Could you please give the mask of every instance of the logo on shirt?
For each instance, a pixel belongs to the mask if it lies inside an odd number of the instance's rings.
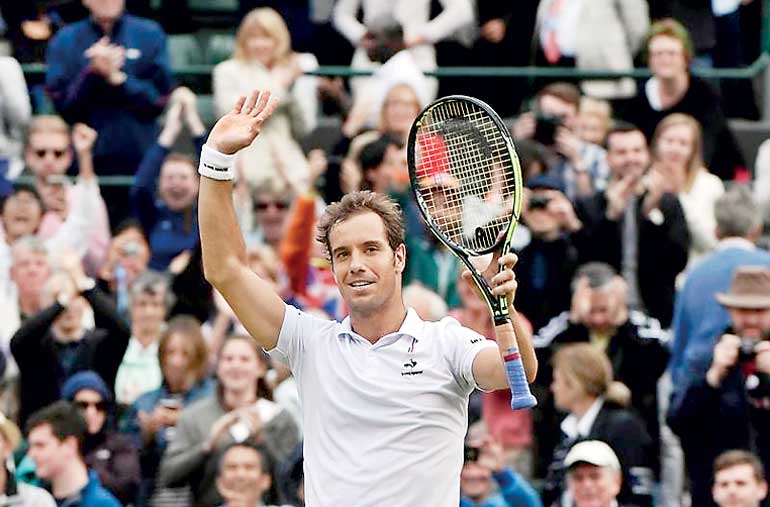
[[[484,338],[477,337],[470,340],[470,344],[474,344],[482,341],[483,339]]]
[[[405,370],[401,372],[401,376],[408,376],[419,375],[423,373],[423,370],[414,370],[418,363],[411,357],[408,362],[404,363],[403,366]]]

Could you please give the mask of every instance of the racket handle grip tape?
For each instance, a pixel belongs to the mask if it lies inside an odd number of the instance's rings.
[[[518,349],[512,348],[507,350],[503,358],[509,385],[511,390],[511,409],[516,410],[531,408],[537,405],[537,399],[531,394],[523,365]]]

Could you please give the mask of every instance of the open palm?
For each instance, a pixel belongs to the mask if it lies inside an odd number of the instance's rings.
[[[274,111],[279,101],[276,97],[271,96],[270,91],[261,91],[255,90],[247,97],[243,96],[238,100],[233,109],[217,121],[212,129],[207,141],[207,145],[223,154],[233,154],[250,145],[259,134],[264,124]]]

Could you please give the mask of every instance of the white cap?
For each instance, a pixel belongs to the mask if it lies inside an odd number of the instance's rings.
[[[575,444],[569,451],[565,459],[565,466],[569,468],[578,463],[586,463],[597,466],[610,468],[619,471],[621,467],[618,459],[612,448],[604,442],[596,440],[584,441]]]

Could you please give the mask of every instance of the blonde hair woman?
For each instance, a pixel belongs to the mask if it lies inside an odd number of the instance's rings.
[[[657,453],[643,422],[636,414],[625,408],[630,398],[628,387],[613,381],[612,365],[606,355],[591,343],[565,345],[556,352],[553,359],[553,380],[551,387],[556,408],[568,414],[561,424],[561,437],[549,466],[542,497],[544,505],[550,505],[564,495],[564,458],[572,445],[581,440],[602,440],[611,446],[620,459],[623,475],[623,486],[618,499],[621,504],[625,503],[649,505],[651,501],[651,481]]]
[[[317,67],[318,63],[313,55],[294,53],[291,49],[291,40],[287,26],[280,14],[273,9],[265,7],[252,10],[244,17],[237,31],[235,48],[231,58],[217,65],[213,71],[213,88],[216,111],[221,116],[231,109],[241,95],[248,94],[253,88],[268,89],[282,100],[278,109],[265,125],[258,139],[238,157],[243,160],[243,175],[251,186],[256,186],[268,179],[288,180],[294,182],[305,180],[309,172],[308,163],[297,141],[315,127],[318,106],[316,99],[316,79],[302,74]]]
[[[670,192],[679,196],[686,218],[691,239],[690,263],[695,258],[711,250],[716,244],[716,221],[714,211],[715,203],[724,192],[724,185],[718,177],[708,172],[704,165],[702,156],[703,142],[701,124],[691,116],[680,113],[674,113],[663,118],[656,128],[652,141],[652,146],[654,161],[650,177],[652,188]]]

